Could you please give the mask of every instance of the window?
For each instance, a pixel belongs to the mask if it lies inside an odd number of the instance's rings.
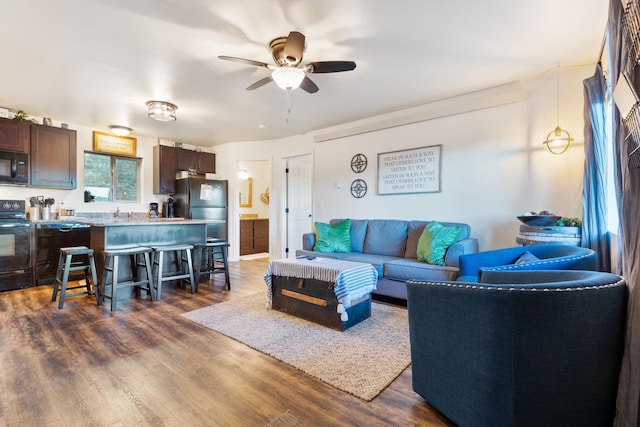
[[[140,158],[119,156],[89,152],[85,152],[84,157],[85,166],[84,170],[85,174],[85,201],[128,202],[136,202],[140,199],[139,190]]]

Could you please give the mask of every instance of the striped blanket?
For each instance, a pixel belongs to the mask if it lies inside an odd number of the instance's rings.
[[[370,293],[376,289],[377,279],[377,270],[370,264],[338,260],[318,257],[313,259],[274,260],[270,263],[264,279],[267,286],[267,296],[270,303],[272,296],[272,276],[292,277],[317,280],[334,283],[334,292],[338,301],[345,309],[350,307],[352,302]]]

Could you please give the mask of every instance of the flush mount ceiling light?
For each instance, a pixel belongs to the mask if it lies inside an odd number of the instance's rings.
[[[305,77],[305,73],[304,70],[298,68],[283,66],[272,71],[271,77],[280,88],[284,90],[294,90],[298,88]]]
[[[558,66],[556,75],[557,85],[557,125],[555,129],[548,134],[543,144],[547,149],[550,152],[557,155],[564,153],[568,148],[573,139],[568,131],[563,129],[559,125],[559,109],[560,111],[559,102],[559,64]]]
[[[112,133],[118,136],[127,136],[132,130],[131,128],[123,126],[115,125],[110,125],[109,128],[111,132]]]
[[[174,104],[169,102],[163,101],[151,101],[146,102],[148,109],[148,117],[158,121],[176,121],[176,111],[178,107]]]

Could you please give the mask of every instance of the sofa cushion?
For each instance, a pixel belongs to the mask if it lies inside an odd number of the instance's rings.
[[[417,252],[417,259],[428,263],[443,266],[445,265],[444,257],[447,249],[457,241],[460,231],[460,227],[446,227],[435,221],[425,227],[418,243]]]
[[[330,252],[349,252],[351,248],[350,233],[350,219],[346,219],[333,225],[319,222],[315,222],[316,234],[316,242],[314,247],[314,251],[327,253]]]
[[[396,257],[390,256],[371,254],[356,254],[352,253],[352,255],[344,259],[351,262],[359,262],[371,264],[375,268],[378,273],[378,278],[382,278],[384,273],[384,267],[385,263],[398,259]]]
[[[400,257],[404,256],[407,234],[407,221],[399,220],[369,220],[363,252],[367,254],[375,254]]]
[[[351,252],[358,252],[362,253],[364,249],[364,243],[367,230],[368,220],[366,219],[350,219],[350,230],[351,248]],[[329,221],[332,225],[344,220],[342,219],[333,219]]]
[[[458,269],[454,267],[440,266],[429,264],[415,260],[407,259],[396,259],[386,263],[384,267],[384,277],[390,279],[407,281],[406,280],[436,281],[443,280],[456,280],[459,274]]]

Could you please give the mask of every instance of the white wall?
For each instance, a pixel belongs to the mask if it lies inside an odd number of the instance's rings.
[[[543,150],[541,142],[556,125],[556,79],[554,70],[536,79],[521,83],[527,94],[526,100],[318,143],[311,134],[299,135],[278,141],[236,142],[205,149],[216,153],[216,172],[224,179],[229,179],[231,259],[238,259],[238,172],[240,161],[265,161],[271,173],[269,185],[271,198],[268,211],[261,215],[270,217],[270,250],[273,257],[281,257],[284,232],[282,225],[283,158],[311,153],[314,158],[314,221],[326,221],[334,217],[419,219],[468,222],[482,250],[514,245],[519,223],[515,217],[525,211],[548,210],[564,216],[581,216],[581,202],[583,163],[582,80],[593,73],[593,66],[562,69],[560,76],[560,124],[571,132],[577,140],[565,155],[555,156]],[[442,192],[411,195],[376,195],[377,153],[427,146],[442,143]],[[161,202],[163,197],[152,193],[153,160],[152,149],[157,142],[156,138],[137,137],[137,155],[142,158],[142,201],[134,204],[84,203],[83,151],[92,149],[92,129],[71,125],[78,133],[78,189],[74,191],[1,186],[0,198],[28,200],[32,196],[52,197],[79,212],[112,212],[117,205],[122,211],[147,212],[149,202]],[[370,188],[363,199],[354,199],[349,192],[350,183],[357,178],[364,179]],[[363,174],[356,174],[350,170],[350,159],[357,153],[364,153],[370,162]],[[255,184],[254,196],[265,190]],[[335,189],[336,179],[342,180],[342,188]]]
[[[316,143],[311,135],[299,135],[285,140],[266,143],[235,143],[224,146],[229,155],[226,163],[233,163],[239,159],[260,157],[261,149],[272,160],[271,211],[271,255],[280,258],[282,251],[281,212],[274,210],[281,205],[282,179],[281,161],[289,155],[311,153],[314,157],[314,221],[325,221],[338,217],[365,218],[389,218],[455,221],[470,223],[473,236],[478,238],[481,250],[514,246],[520,223],[515,217],[526,211],[548,210],[562,216],[581,216],[581,201],[584,155],[583,151],[582,80],[593,73],[593,66],[562,69],[560,83],[560,125],[571,132],[577,140],[565,154],[556,157],[542,147],[543,138],[556,126],[556,79],[555,70],[521,85],[527,94],[526,99],[493,107]],[[377,153],[427,146],[442,143],[441,193],[377,196]],[[363,199],[355,199],[350,194],[350,183],[359,177],[368,183],[368,193]],[[365,154],[369,162],[367,169],[361,174],[352,173],[349,160],[357,153]],[[336,180],[342,181],[342,188],[336,188]]]

